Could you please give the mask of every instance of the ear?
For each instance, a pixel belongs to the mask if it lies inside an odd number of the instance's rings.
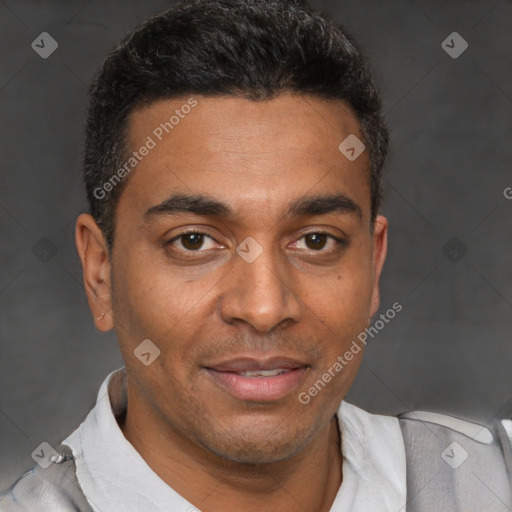
[[[386,218],[380,215],[376,217],[373,235],[373,286],[370,310],[370,317],[372,317],[377,311],[380,305],[380,299],[379,282],[381,273],[387,253],[387,244],[388,222]]]
[[[75,240],[78,253],[82,264],[84,284],[89,306],[93,315],[95,325],[98,330],[106,332],[114,327],[112,318],[111,269],[108,247],[102,232],[92,216],[88,214],[80,214],[77,220],[75,228]]]

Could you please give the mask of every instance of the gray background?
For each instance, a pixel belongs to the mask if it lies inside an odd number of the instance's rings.
[[[510,412],[512,385],[510,333],[512,329],[512,201],[504,198],[503,189],[512,186],[512,126],[512,3],[508,1],[312,1],[313,5],[335,15],[359,41],[373,65],[393,135],[393,151],[387,166],[385,212],[391,224],[389,255],[382,281],[382,312],[397,300],[404,308],[368,345],[367,356],[348,399],[370,411],[394,414],[412,409],[433,410],[483,422]],[[30,454],[42,441],[57,443],[75,429],[93,404],[103,377],[123,364],[114,333],[102,334],[94,330],[81,282],[81,272],[73,241],[74,219],[85,207],[79,174],[85,92],[94,71],[114,42],[147,16],[167,8],[170,1],[0,1],[0,231],[0,342],[0,490],[33,464]],[[46,61],[31,48],[32,40],[46,30],[60,45]],[[470,44],[458,59],[451,58],[440,45],[455,30]]]

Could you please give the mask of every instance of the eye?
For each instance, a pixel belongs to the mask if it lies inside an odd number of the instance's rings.
[[[313,232],[305,235],[295,242],[295,248],[302,249],[307,249],[318,252],[330,252],[336,250],[340,246],[345,245],[345,241],[328,233],[322,232]]]
[[[187,233],[183,233],[171,239],[167,244],[188,252],[197,252],[202,249],[206,250],[214,248],[215,244],[213,238],[202,232],[192,231]]]

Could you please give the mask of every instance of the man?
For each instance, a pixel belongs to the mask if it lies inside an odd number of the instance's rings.
[[[395,418],[370,414],[343,401],[364,355],[366,330],[379,308],[379,280],[386,254],[388,222],[379,213],[381,172],[388,150],[388,135],[371,75],[354,41],[338,26],[297,1],[229,0],[199,0],[183,4],[147,21],[106,58],[92,86],[87,114],[84,177],[91,213],[78,216],[75,236],[89,304],[99,331],[116,330],[125,366],[109,375],[99,391],[97,404],[84,421],[41,465],[22,477],[0,502],[2,510],[187,511],[385,511],[416,510],[426,503],[445,503],[445,510],[461,510],[454,486],[446,488],[436,502],[432,468],[426,464],[413,493],[407,438],[412,423],[424,428],[415,443],[438,436],[441,446],[435,460],[450,476],[455,469],[442,460],[441,451],[450,446],[453,460],[461,457],[455,439],[467,438],[467,453],[478,443],[500,449],[490,429],[451,419],[449,438],[439,426],[448,420],[432,415],[403,425]],[[504,459],[493,451],[493,477],[484,501],[489,510],[506,510],[510,499]],[[396,314],[402,307],[396,302],[391,309]],[[412,502],[429,485],[428,492]]]

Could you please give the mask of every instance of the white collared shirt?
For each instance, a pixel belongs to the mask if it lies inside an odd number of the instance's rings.
[[[126,405],[125,369],[122,367],[108,375],[100,387],[96,404],[84,421],[63,443],[70,446],[76,459],[78,481],[94,512],[196,512],[195,508],[157,475],[124,436],[115,417]],[[343,467],[343,479],[330,512],[405,512],[406,494],[406,468],[404,442],[397,418],[371,414],[343,400],[337,414],[342,442]]]

